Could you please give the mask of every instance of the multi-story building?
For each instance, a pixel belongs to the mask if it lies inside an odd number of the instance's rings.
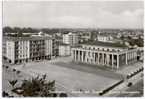
[[[67,44],[72,45],[78,44],[79,40],[78,38],[79,38],[77,34],[73,33],[69,32],[71,33],[65,34],[63,34],[63,43]]]
[[[127,65],[133,63],[137,61],[137,49],[130,49],[125,46],[118,44],[113,43],[99,42],[92,42],[88,43],[82,44],[78,47],[76,47],[72,48],[71,53],[72,58],[74,62],[78,62],[83,63],[97,65],[102,66],[106,66],[117,69],[122,66]]]
[[[66,44],[60,44],[59,47],[59,56],[69,56],[71,52],[71,50],[70,45]]]
[[[41,36],[37,36],[39,37],[4,37],[3,44],[3,56],[7,59],[9,63],[19,63],[38,60],[49,59],[47,60],[51,59],[52,56],[55,56],[55,52],[52,50],[55,50],[56,46],[54,41],[56,41],[53,38]]]

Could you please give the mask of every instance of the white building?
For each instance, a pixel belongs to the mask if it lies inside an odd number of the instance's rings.
[[[66,44],[60,44],[59,47],[59,56],[69,56],[71,52],[71,50],[70,45]]]
[[[13,64],[20,63],[31,61],[47,59],[49,60],[54,55],[54,51],[53,51],[55,48],[54,39],[49,37],[43,37],[37,36],[39,37],[4,37],[3,44],[3,55],[7,60],[10,63],[15,63]]]
[[[107,66],[112,68],[117,69],[122,66],[123,66],[133,63],[137,61],[137,49],[129,49],[126,47],[122,45],[110,43],[102,42],[89,42],[91,43],[81,44],[80,47],[76,47],[72,48],[71,52],[72,60],[75,62],[90,64],[102,66]]]
[[[78,38],[80,37],[76,34],[74,33],[69,32],[71,33],[65,34],[63,34],[63,43],[67,44],[72,45],[78,44],[79,40]]]
[[[113,39],[110,35],[104,34],[101,34],[97,35],[97,37],[98,41],[105,42],[107,42],[113,40]]]

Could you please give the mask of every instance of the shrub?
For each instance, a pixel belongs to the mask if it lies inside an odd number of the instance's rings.
[[[6,66],[6,69],[10,68],[8,67],[10,66]]]
[[[21,72],[19,71],[15,72],[18,74]]]
[[[59,97],[67,97],[67,94],[65,93],[60,93]]]
[[[54,91],[55,91],[55,81],[47,81],[46,79],[46,75],[44,75],[40,78],[38,75],[36,78],[29,79],[27,80],[23,80],[22,84],[21,85],[21,90],[23,90],[23,91],[22,95],[27,97],[27,96],[31,97],[29,96],[38,97],[51,97],[56,96],[52,93],[49,92]]]
[[[16,70],[17,69],[13,69],[14,73]]]
[[[8,97],[9,95],[7,92],[3,91],[2,94],[3,97]]]
[[[9,81],[9,83],[14,89],[14,87],[18,80],[11,80],[13,81]]]

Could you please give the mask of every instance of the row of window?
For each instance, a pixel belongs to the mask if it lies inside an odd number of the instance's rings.
[[[83,46],[84,49],[94,50],[107,51],[118,51],[118,52],[122,50],[119,49],[114,49],[110,48],[112,49],[108,48],[103,48],[93,47]]]

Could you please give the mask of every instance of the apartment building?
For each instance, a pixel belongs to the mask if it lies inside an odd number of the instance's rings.
[[[72,45],[78,44],[79,40],[79,36],[77,34],[73,33],[69,32],[71,33],[65,34],[63,34],[63,43],[67,44]]]
[[[59,47],[59,56],[69,56],[71,52],[71,48],[70,45],[66,44],[60,44]]]
[[[7,60],[9,63],[13,63],[13,64],[26,62],[31,61],[36,61],[43,60],[45,59],[50,60],[53,55],[54,57],[56,53],[53,51],[56,49],[57,45],[56,46],[55,41],[53,38],[47,37],[40,36],[36,37],[4,37],[3,40],[3,55]]]

